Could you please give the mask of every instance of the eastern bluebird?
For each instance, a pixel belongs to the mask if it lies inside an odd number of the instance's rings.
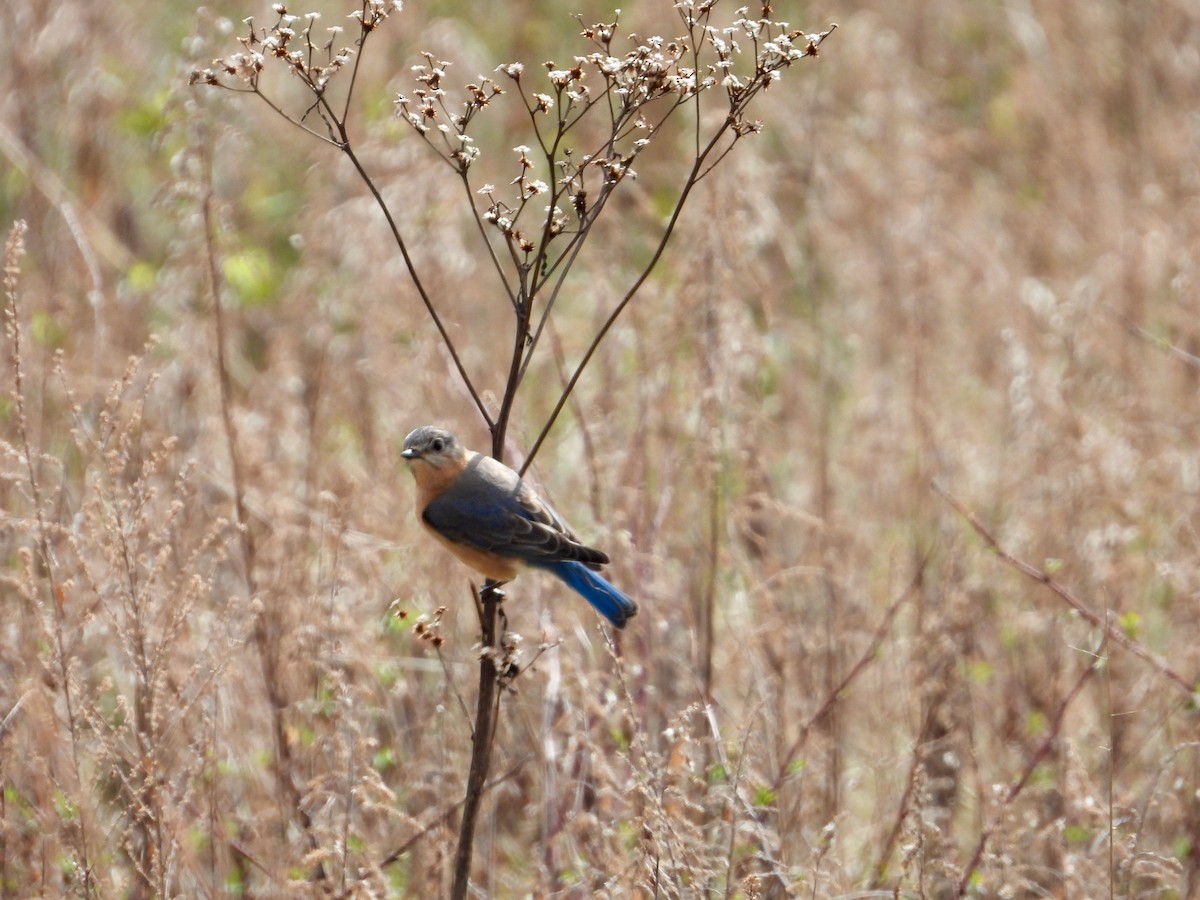
[[[423,525],[460,560],[493,581],[504,582],[513,579],[521,569],[532,568],[550,572],[577,592],[618,629],[637,613],[636,603],[596,573],[610,558],[603,552],[582,545],[559,515],[507,466],[492,458],[466,449],[451,432],[426,425],[411,432],[405,439],[402,454],[414,476],[417,489],[416,508]]]

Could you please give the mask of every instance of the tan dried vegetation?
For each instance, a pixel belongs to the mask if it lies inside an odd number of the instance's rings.
[[[486,896],[1194,896],[1200,889],[1200,738],[1191,688],[1200,659],[1200,7],[1191,2],[1048,4],[943,0],[924,4],[816,3],[774,14],[808,28],[839,22],[837,37],[762,99],[763,124],[699,186],[662,261],[591,363],[531,473],[582,533],[613,556],[612,577],[642,609],[613,645],[590,609],[556,582],[529,576],[508,587],[507,616],[524,668],[506,693],[475,858],[474,886]],[[344,159],[248,100],[187,83],[187,72],[233,50],[246,4],[60,2],[12,5],[0,42],[0,218],[7,236],[0,412],[0,894],[111,896],[436,896],[447,891],[468,753],[478,625],[465,572],[421,534],[396,451],[411,426],[443,420],[480,448],[489,442],[370,198]],[[507,373],[512,307],[495,293],[462,210],[462,188],[392,110],[423,50],[454,61],[455,86],[510,60],[569,57],[581,30],[559,2],[515,4],[502,22],[481,2],[450,18],[414,2],[377,39],[358,76],[357,139],[486,404]],[[511,422],[512,457],[529,448],[579,355],[662,231],[662,187],[678,175],[667,143],[650,149],[581,261]],[[500,99],[486,126],[505,151],[520,142],[521,115]],[[635,33],[670,15],[648,2],[622,14]],[[612,13],[589,2],[586,22]]]

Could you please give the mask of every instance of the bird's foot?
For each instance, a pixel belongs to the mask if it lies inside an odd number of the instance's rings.
[[[499,602],[504,601],[506,594],[500,589],[506,582],[487,580],[489,581],[485,581],[481,589],[481,596],[490,596],[494,598]]]

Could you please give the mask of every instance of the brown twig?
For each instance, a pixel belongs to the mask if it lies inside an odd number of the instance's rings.
[[[917,782],[922,760],[921,747],[919,743],[913,750],[911,763],[906,778],[905,786],[898,804],[896,817],[879,853],[878,859],[874,867],[874,873],[870,888],[877,889],[882,887],[883,879],[894,849],[902,833],[904,824],[909,814],[911,801]]]
[[[226,354],[227,338],[226,325],[221,294],[222,279],[218,260],[216,227],[213,213],[214,199],[212,187],[211,160],[206,152],[202,159],[205,190],[201,206],[209,288],[209,300],[213,315],[215,348],[214,366],[218,384],[221,418],[230,466],[235,521],[239,535],[246,586],[252,597],[257,591],[254,564],[256,553],[254,533],[249,526],[245,503],[244,480],[236,426],[233,417],[232,385]]]
[[[498,646],[497,635],[498,608],[503,596],[498,584],[488,581],[480,589],[478,597],[481,613],[481,649],[479,667],[479,686],[472,749],[465,795],[462,802],[463,814],[456,851],[451,896],[454,900],[463,900],[468,893],[476,827],[483,796],[485,792],[497,722],[500,694],[497,688],[498,671],[494,654]]]
[[[798,736],[783,757],[783,762],[776,776],[774,788],[778,789],[789,774],[789,770],[798,754],[803,747],[812,728],[819,724],[836,706],[842,699],[850,686],[876,657],[899,609],[916,593],[923,581],[925,569],[929,561],[929,553],[921,561],[909,585],[890,605],[875,631],[868,647],[851,669],[827,695],[822,704],[802,725]]]
[[[1031,579],[1044,585],[1084,619],[1095,627],[1103,630],[1108,639],[1147,663],[1156,671],[1192,697],[1196,689],[1195,683],[1174,670],[1166,661],[1154,654],[1138,641],[1130,637],[1118,627],[1107,621],[1046,572],[1014,556],[1003,548],[995,537],[979,520],[976,516],[934,479],[930,487],[965,519],[1002,562]]]
[[[380,868],[386,867],[396,862],[431,831],[445,823],[456,811],[464,805],[465,798],[454,803],[439,814],[425,826],[409,838],[381,861]],[[487,793],[497,786],[513,778],[531,757],[527,756],[521,759],[505,773],[487,782],[483,787],[483,793]]]
[[[20,260],[24,253],[24,236],[28,226],[23,219],[14,223],[5,246],[3,280],[5,299],[4,314],[6,335],[11,345],[14,408],[18,435],[24,460],[26,477],[37,525],[36,542],[50,591],[50,606],[54,612],[54,637],[56,677],[63,696],[71,742],[71,751],[76,783],[83,782],[80,754],[80,725],[71,669],[71,656],[67,648],[64,634],[67,626],[64,589],[58,575],[58,563],[52,551],[35,453],[30,439],[25,401],[24,373],[18,303]],[[79,855],[84,895],[90,897],[96,888],[88,851],[89,836],[87,818],[80,815],[75,851]]]
[[[1004,812],[1016,799],[1028,783],[1038,765],[1050,751],[1058,738],[1069,706],[1096,672],[1102,667],[1105,658],[1102,654],[1108,637],[1104,637],[1093,655],[1093,660],[1082,673],[1071,690],[1059,705],[1046,736],[1028,760],[1020,776],[1010,787],[993,817],[994,824],[984,829],[980,836],[969,862],[964,868],[956,896],[963,897],[968,891],[972,877],[979,865],[989,839]]]
[[[225,352],[227,337],[221,294],[222,281],[218,259],[216,226],[213,211],[215,199],[212,187],[212,165],[210,155],[202,149],[201,159],[204,194],[201,207],[209,289],[215,332],[215,368],[219,388],[220,410],[231,470],[234,512],[242,553],[243,574],[249,596],[258,595],[256,572],[256,542],[247,516],[242,465],[236,426],[233,417],[232,384]],[[252,634],[258,653],[271,714],[274,754],[274,771],[283,816],[297,821],[311,848],[315,850],[317,843],[311,829],[311,818],[303,807],[300,792],[292,777],[293,763],[292,750],[284,715],[288,702],[281,683],[278,654],[267,618],[270,610],[263,608],[255,618]],[[318,862],[313,877],[324,878],[324,867]],[[201,140],[198,146],[207,147],[209,142]]]
[[[536,438],[519,470],[523,474],[532,462],[551,430],[592,357],[609,332],[656,268],[670,242],[683,210],[693,190],[724,154],[710,162],[710,158],[731,133],[737,141],[740,119],[762,87],[757,86],[746,91],[736,100],[731,100],[728,115],[702,148],[698,142],[693,160],[655,249],[637,277],[618,302],[595,335]],[[817,36],[813,42],[810,55],[816,56],[818,47],[838,26],[834,23],[828,30]],[[700,102],[698,94],[689,99],[694,100],[697,135],[701,118]]]
[[[373,179],[355,153],[343,120],[338,120],[337,124],[341,138],[339,148],[349,159],[383,214],[403,259],[411,280],[455,367],[463,384],[484,421],[491,427],[492,421],[487,409],[465,367],[451,337],[422,281],[397,224]]]
[[[1121,324],[1126,331],[1164,351],[1174,358],[1191,367],[1200,369],[1200,356],[1195,355],[1140,327],[1109,304],[1105,303],[1104,307],[1109,314]]]

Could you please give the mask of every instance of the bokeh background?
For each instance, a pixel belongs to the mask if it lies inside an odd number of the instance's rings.
[[[530,665],[506,696],[474,875],[485,896],[1191,896],[1200,890],[1200,738],[1190,686],[1200,661],[1200,307],[1200,7],[1189,0],[1068,2],[938,0],[930,3],[776,2],[774,15],[810,32],[840,24],[817,58],[799,63],[757,108],[766,130],[741,144],[694,194],[665,258],[595,359],[530,473],[588,541],[612,554],[611,578],[637,598],[642,611],[613,644],[588,606],[557,583],[531,576],[510,586],[506,612]],[[478,627],[466,571],[420,533],[397,447],[412,426],[442,421],[482,450],[488,438],[415,296],[378,210],[346,160],[249,97],[186,84],[189,70],[236,50],[244,16],[273,19],[265,2],[5,2],[0,72],[0,226],[27,221],[19,273],[9,272],[0,408],[0,891],[4,896],[439,895],[446,891],[469,750]],[[351,129],[479,386],[495,395],[506,372],[512,313],[483,260],[455,180],[391,114],[422,49],[451,61],[454,85],[517,59],[529,68],[584,52],[578,21],[611,20],[610,6],[542,2],[409,4],[368,45]],[[664,136],[605,215],[516,407],[508,458],[521,460],[598,325],[646,262],[679,179],[681,145]],[[478,137],[499,158],[528,140],[516,105],[496,104]],[[674,33],[669,4],[645,0],[621,13],[630,31]],[[933,482],[1016,559],[1055,580],[1057,594],[1001,558]],[[1071,609],[1066,593],[1161,661],[1144,660]],[[220,344],[210,285],[215,271],[222,299]]]

